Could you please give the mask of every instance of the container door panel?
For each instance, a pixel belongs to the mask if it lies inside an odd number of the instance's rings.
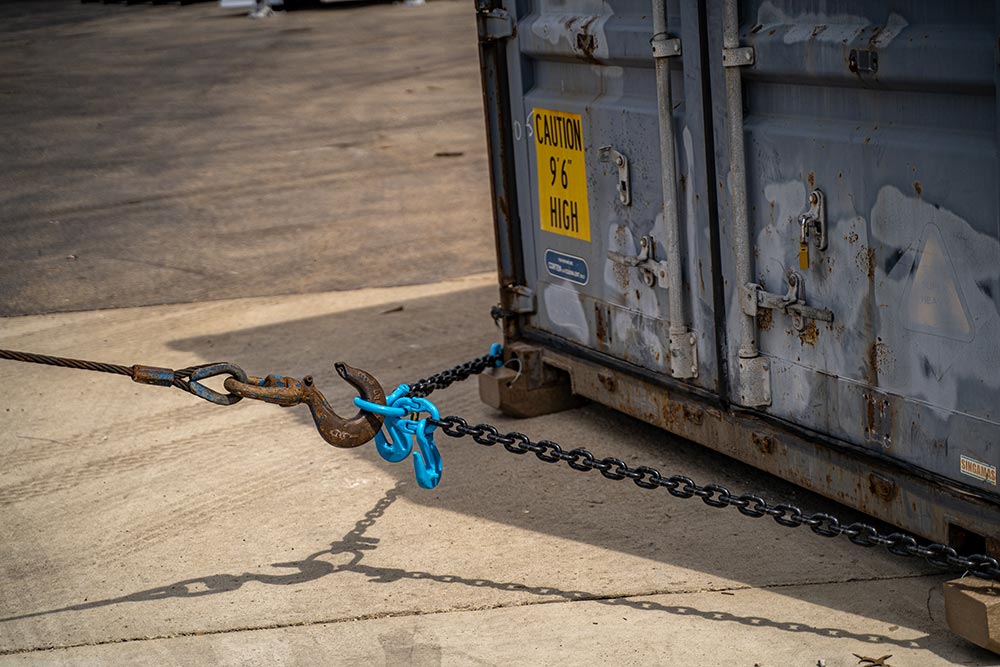
[[[1000,462],[1000,235],[998,228],[997,114],[997,29],[993,3],[843,2],[768,2],[740,2],[740,43],[754,48],[754,65],[742,68],[746,174],[754,279],[768,294],[787,294],[792,273],[802,302],[833,314],[833,322],[807,318],[798,321],[780,308],[761,309],[756,316],[760,351],[770,361],[771,405],[761,408],[778,417],[989,491],[996,491],[995,469]],[[817,190],[825,203],[826,247],[820,248],[817,226],[801,223]],[[731,279],[728,295],[733,364],[741,292]],[[724,107],[716,106],[717,139],[725,131]],[[731,158],[720,139],[720,174]],[[713,92],[724,95],[718,61]],[[732,214],[725,204],[720,210],[724,223]],[[712,29],[721,33],[719,14]],[[726,248],[730,263],[736,248]]]
[[[518,4],[516,39],[510,51],[512,113],[518,176],[518,192],[527,283],[535,286],[536,312],[527,318],[526,329],[554,336],[664,376],[670,375],[666,276],[650,276],[620,259],[640,256],[644,236],[649,244],[651,260],[665,260],[656,86],[650,42],[652,35],[649,3],[632,1],[564,3],[543,0]],[[676,57],[672,74],[681,218],[683,222],[684,290],[689,322],[698,341],[700,364],[695,384],[714,389],[716,373],[705,155],[700,70],[690,73]],[[688,15],[692,15],[690,53],[696,66],[699,52],[696,3],[669,7],[670,33],[681,37]],[[628,164],[627,196],[623,196],[622,171],[614,156],[621,155]]]

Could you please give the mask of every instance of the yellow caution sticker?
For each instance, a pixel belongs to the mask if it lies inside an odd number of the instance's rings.
[[[581,115],[537,108],[532,111],[538,173],[540,218],[542,230],[590,242],[590,225],[582,124]]]

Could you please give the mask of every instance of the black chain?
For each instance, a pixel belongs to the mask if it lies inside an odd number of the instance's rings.
[[[858,522],[844,525],[836,517],[826,513],[805,514],[796,506],[784,503],[770,504],[757,494],[734,495],[725,487],[717,484],[699,485],[689,478],[679,475],[665,477],[655,468],[647,466],[632,467],[620,459],[612,457],[597,458],[585,448],[566,449],[551,440],[532,441],[528,436],[517,432],[501,434],[496,427],[486,424],[469,425],[467,421],[457,416],[448,416],[441,419],[427,419],[453,439],[471,436],[476,443],[486,446],[500,444],[509,452],[519,455],[533,453],[540,460],[547,463],[565,462],[572,469],[583,472],[598,470],[606,479],[619,480],[630,479],[642,489],[666,488],[673,497],[684,498],[700,497],[707,505],[718,508],[735,507],[742,515],[753,518],[770,516],[783,527],[809,526],[814,533],[826,537],[846,535],[852,543],[863,547],[884,546],[894,555],[920,558],[937,567],[961,570],[980,578],[992,580],[1000,579],[1000,563],[994,558],[981,554],[960,556],[954,548],[938,543],[920,545],[914,537],[901,533],[881,534],[874,526]],[[241,399],[236,394],[219,394],[198,381],[217,375],[228,374],[245,383],[248,377],[240,367],[227,363],[200,365],[177,370],[137,365],[128,366],[0,349],[0,359],[5,359],[130,376],[136,382],[176,387],[216,403],[231,404]],[[453,367],[414,383],[408,395],[412,397],[423,397],[496,366],[502,356],[491,353]]]
[[[493,354],[488,354],[481,357],[465,362],[413,383],[407,397],[422,398],[427,396],[437,389],[443,389],[458,381],[463,381],[474,375],[479,374],[490,368],[495,367],[501,356]]]
[[[898,532],[882,534],[872,525],[856,522],[845,525],[838,518],[827,513],[806,514],[797,506],[785,503],[770,504],[759,495],[747,493],[735,496],[725,487],[717,484],[699,485],[686,476],[676,475],[665,477],[655,468],[648,466],[632,467],[620,459],[612,457],[598,458],[582,447],[566,451],[559,443],[548,440],[533,441],[527,436],[518,432],[500,433],[496,427],[488,424],[469,425],[467,421],[456,415],[427,421],[440,428],[445,435],[455,438],[470,437],[478,444],[486,446],[502,445],[507,452],[519,455],[532,453],[540,460],[547,463],[565,462],[572,469],[583,472],[598,470],[604,478],[618,481],[630,478],[636,486],[648,490],[666,488],[671,496],[686,499],[699,496],[706,505],[718,508],[735,507],[742,515],[753,518],[770,516],[780,525],[792,528],[805,525],[818,535],[832,538],[844,535],[854,544],[865,547],[883,546],[892,554],[905,557],[919,557],[936,567],[963,571],[983,579],[1000,580],[1000,564],[996,558],[981,554],[962,556],[953,548],[939,543],[920,545],[914,537]],[[435,389],[443,388],[496,365],[499,356],[486,355],[414,383],[409,395],[425,397]]]
[[[448,416],[438,420],[428,420],[448,436],[458,438],[469,436],[477,443],[485,446],[502,445],[508,452],[519,455],[533,453],[540,460],[547,463],[565,462],[572,469],[584,472],[598,470],[606,479],[617,480],[630,479],[639,487],[645,489],[665,488],[672,496],[685,499],[699,496],[706,505],[719,508],[735,507],[742,515],[753,518],[770,516],[780,525],[788,527],[809,526],[814,533],[826,537],[846,535],[852,543],[863,547],[884,546],[894,555],[922,558],[936,567],[959,569],[982,579],[1000,579],[1000,563],[994,558],[984,555],[960,556],[955,549],[943,544],[919,545],[916,539],[903,533],[882,534],[872,525],[856,522],[845,526],[836,517],[826,513],[806,514],[796,506],[784,503],[770,504],[757,494],[734,495],[725,487],[717,484],[699,485],[689,478],[681,475],[665,477],[657,469],[647,466],[632,467],[620,459],[611,457],[597,458],[587,449],[577,448],[567,451],[557,443],[547,440],[533,441],[526,435],[516,432],[501,434],[494,426],[487,424],[470,425],[460,417]]]

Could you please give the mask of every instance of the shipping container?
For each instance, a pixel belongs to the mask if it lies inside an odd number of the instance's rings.
[[[995,473],[1000,462],[1000,216],[997,150],[998,4],[990,2],[819,0],[638,1],[478,0],[477,9],[501,295],[499,308],[508,354],[522,360],[517,383],[504,370],[481,380],[483,400],[517,416],[568,407],[578,395],[610,406],[915,533],[972,552],[1000,553],[1000,501]]]

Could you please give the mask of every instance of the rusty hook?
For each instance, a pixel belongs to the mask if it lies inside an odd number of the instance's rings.
[[[339,448],[350,448],[362,445],[373,439],[382,426],[384,418],[376,414],[360,411],[353,417],[345,419],[337,414],[329,404],[320,390],[315,387],[312,376],[306,376],[301,381],[293,378],[270,375],[265,378],[249,377],[247,383],[240,382],[235,378],[227,378],[225,385],[228,391],[239,396],[277,404],[286,407],[300,403],[308,405],[319,433],[327,443]],[[379,382],[369,373],[338,361],[335,365],[336,372],[358,391],[363,400],[385,405],[386,395]]]
[[[321,392],[314,387],[312,376],[306,376],[302,381],[303,386],[302,401],[309,406],[319,433],[328,443],[336,447],[349,448],[360,446],[373,439],[381,428],[384,420],[382,416],[360,411],[352,418],[344,419],[335,413]],[[364,400],[385,405],[386,395],[379,382],[370,374],[362,370],[354,368],[342,362],[337,362],[335,366],[336,371],[345,381],[356,389]]]

